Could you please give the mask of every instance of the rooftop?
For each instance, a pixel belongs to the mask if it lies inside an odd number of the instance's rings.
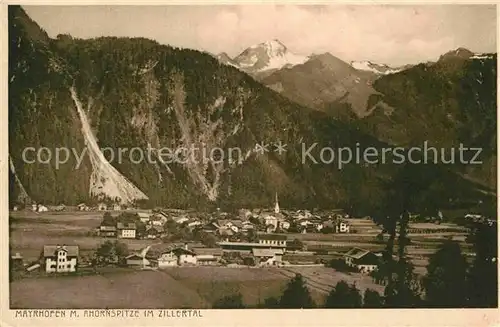
[[[102,231],[115,231],[117,230],[116,226],[102,225],[100,227],[101,232]]]
[[[356,259],[355,263],[359,265],[378,265],[379,261],[380,263],[380,258],[376,255],[373,253],[369,252],[358,259]]]
[[[259,240],[276,240],[285,241],[287,240],[287,236],[286,235],[276,234],[263,234],[258,236]]]
[[[218,242],[217,244],[222,247],[223,246],[229,246],[244,247],[255,248],[253,247],[268,248],[284,248],[287,246],[283,245],[274,245],[257,243],[249,242],[228,242],[224,241],[222,242]]]
[[[281,255],[283,254],[283,250],[281,249],[269,249],[253,248],[252,251],[253,256],[258,257],[272,257],[277,254]]]
[[[351,257],[355,259],[359,259],[366,255],[366,254],[371,253],[370,251],[363,249],[355,247],[345,253],[345,256]]]
[[[136,224],[134,223],[126,223],[118,222],[117,225],[117,229],[136,229]]]
[[[143,258],[140,254],[134,253],[133,253],[129,255],[125,258],[128,259],[143,259]]]
[[[56,256],[56,252],[60,249],[66,251],[68,256],[78,256],[79,252],[79,247],[75,245],[67,245],[69,246],[61,245],[63,246],[55,245],[45,245],[43,248],[43,256],[45,257],[49,257]]]
[[[12,255],[11,258],[14,259],[23,259],[23,256],[19,253],[15,253],[15,255]]]
[[[197,254],[193,251],[186,249],[182,247],[179,247],[172,250],[172,253],[173,251],[175,255],[187,254],[190,255],[195,255]]]
[[[222,250],[221,248],[194,248],[191,250],[197,254],[195,255],[216,255],[221,256],[223,251]]]

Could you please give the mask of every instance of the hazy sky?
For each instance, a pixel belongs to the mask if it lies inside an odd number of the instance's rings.
[[[61,33],[68,33],[75,37],[84,38],[100,36],[138,36],[154,39],[161,43],[218,53],[224,51],[233,57],[251,45],[276,38],[281,41],[293,52],[303,54],[330,52],[343,60],[368,60],[395,65],[435,60],[443,53],[458,47],[465,47],[475,52],[496,52],[496,8],[492,5],[451,5],[407,6],[361,5],[299,6],[249,5],[233,6],[191,6],[23,6],[30,16],[53,37]]]

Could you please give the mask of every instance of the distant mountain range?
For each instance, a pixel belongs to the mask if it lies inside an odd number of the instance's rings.
[[[461,135],[483,135],[489,135],[485,145],[487,150],[492,156],[488,155],[483,166],[467,166],[463,175],[496,189],[496,156],[493,152],[496,142],[496,125],[495,121],[496,104],[493,78],[496,76],[496,54],[475,53],[465,48],[458,48],[441,55],[436,62],[432,62],[394,67],[369,61],[353,61],[348,63],[328,53],[317,55],[302,56],[290,55],[287,47],[277,40],[254,45],[241,53],[237,58],[250,58],[257,63],[257,69],[248,68],[231,59],[226,55],[222,62],[230,62],[235,67],[248,73],[265,85],[295,102],[326,113],[332,117],[350,124],[358,129],[390,144],[407,146],[425,140],[445,146],[458,145],[459,141],[466,141]],[[458,103],[473,98],[480,99],[476,104],[462,105]],[[431,95],[436,93],[438,89],[441,96],[440,103],[435,103]],[[264,65],[269,62],[277,62],[274,57],[281,58],[280,65]],[[265,49],[280,49],[274,52]],[[427,85],[421,85],[425,79]],[[396,94],[399,99],[394,101]],[[295,60],[285,60],[290,57]],[[489,86],[485,88],[485,81]]]
[[[270,71],[275,71],[284,68],[291,68],[297,65],[303,64],[319,56],[317,54],[303,55],[299,55],[292,52],[278,39],[274,39],[269,41],[263,42],[249,47],[233,59],[225,51],[215,56],[222,63],[227,64],[235,67],[258,78],[263,76],[267,76]],[[400,67],[393,68],[383,64],[379,64],[368,61],[353,61],[349,64],[357,70],[368,71],[377,74],[385,75],[395,73],[411,67],[411,65],[407,65]]]

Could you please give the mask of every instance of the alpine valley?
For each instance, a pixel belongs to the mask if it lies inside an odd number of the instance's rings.
[[[422,145],[425,140],[434,147],[482,147],[482,165],[412,165],[413,174],[424,190],[416,202],[443,205],[455,200],[468,199],[495,200],[496,193],[496,54],[475,54],[465,49],[452,50],[435,61],[401,68],[368,62],[348,63],[329,53],[301,55],[292,52],[277,39],[250,47],[232,59],[225,53],[214,55],[194,50],[176,48],[143,38],[102,37],[93,39],[76,39],[69,35],[60,35],[53,40],[19,7],[9,5],[9,147],[11,204],[26,198],[49,204],[74,204],[99,198],[115,199],[125,203],[144,201],[151,205],[185,208],[193,205],[246,207],[269,206],[277,191],[282,205],[290,207],[343,207],[366,213],[375,207],[407,166],[391,164],[348,164],[339,169],[338,165],[303,161],[303,146],[317,145],[311,153],[319,159],[320,148],[357,148],[399,146],[406,148]],[[108,162],[101,148],[177,148],[203,145],[209,149],[239,147],[244,155],[242,162],[200,162],[172,163],[132,162],[127,155],[122,162]],[[22,153],[27,147],[68,148],[78,153],[87,152],[77,170],[77,161],[73,155],[62,165],[23,162]],[[281,155],[273,151],[259,155],[255,150],[255,144],[272,144],[279,141],[287,144],[287,151]]]

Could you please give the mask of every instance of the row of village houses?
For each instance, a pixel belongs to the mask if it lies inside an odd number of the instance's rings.
[[[211,222],[205,222],[197,218],[192,218],[185,215],[182,215],[172,218],[174,222],[180,225],[184,225],[190,228],[199,228],[208,233],[214,233],[222,237],[228,238],[239,233],[246,233],[252,230],[263,230],[268,233],[274,233],[279,229],[283,231],[288,231],[291,225],[290,221],[271,215],[265,215],[257,226],[247,218],[239,219],[217,219]],[[162,212],[152,213],[138,212],[138,219],[146,225],[146,235],[137,235],[137,225],[133,222],[118,222],[114,225],[101,224],[97,229],[97,233],[103,237],[131,238],[144,237],[153,239],[165,235],[165,231],[164,227],[170,216]],[[310,232],[320,232],[324,228],[328,228],[331,232],[340,233],[349,233],[351,229],[348,222],[341,220],[333,221],[335,220],[322,221],[318,219],[301,219],[297,223],[303,233]]]
[[[195,266],[228,264],[223,258],[223,254],[237,254],[247,265],[262,266],[280,266],[288,264],[282,258],[287,252],[287,239],[285,235],[273,234],[264,234],[259,236],[259,240],[255,242],[239,242],[223,241],[218,243],[219,248],[191,247],[187,244],[158,244],[154,246],[149,246],[141,251],[132,253],[126,257],[124,262],[127,266],[143,268],[162,268],[180,266]],[[58,273],[75,272],[80,265],[84,267],[85,263],[79,263],[79,247],[75,245],[45,245],[38,262],[25,268],[29,271],[42,268],[48,273]],[[361,272],[367,273],[376,269],[379,261],[379,256],[367,250],[354,248],[344,254],[345,262],[348,266],[357,268]],[[11,257],[11,263],[22,265],[22,257],[18,254]]]
[[[122,205],[117,203],[113,204],[100,203],[95,206],[89,206],[85,203],[81,203],[74,208],[78,211],[120,211],[126,208]],[[63,204],[55,206],[51,206],[45,205],[38,203],[32,203],[30,209],[34,212],[62,211],[66,210],[69,208]],[[14,212],[17,211],[21,208],[17,205],[12,208]],[[133,208],[128,208],[131,209]]]
[[[341,219],[349,217],[341,210],[326,211],[321,214],[314,214],[307,210],[299,210],[293,211],[280,209],[278,198],[278,194],[276,194],[274,208],[270,210],[264,209],[240,209],[238,215],[238,219],[234,219],[225,227],[237,233],[237,229],[245,228],[244,224],[250,227],[249,218],[258,219],[269,234],[279,229],[287,231],[291,225],[291,221],[296,222],[302,232],[318,232],[325,228],[330,228],[332,232],[345,233],[349,233],[350,225]],[[158,209],[148,212],[138,212],[141,221],[156,226],[162,226],[170,216],[164,210]],[[169,209],[172,218],[179,224],[187,223],[189,227],[194,227],[202,224],[207,219],[194,219],[190,217],[189,210],[175,210]],[[105,211],[120,211],[134,208],[124,206],[118,203],[108,204],[102,202],[93,208],[83,203],[76,206],[77,211],[88,211],[92,210]],[[49,211],[49,207],[39,204],[32,204],[32,211],[41,212]],[[221,218],[230,214],[218,211],[210,218]],[[51,207],[50,210],[58,211],[62,211],[67,208],[62,204],[55,207]],[[226,223],[218,223],[218,229],[222,228]]]

